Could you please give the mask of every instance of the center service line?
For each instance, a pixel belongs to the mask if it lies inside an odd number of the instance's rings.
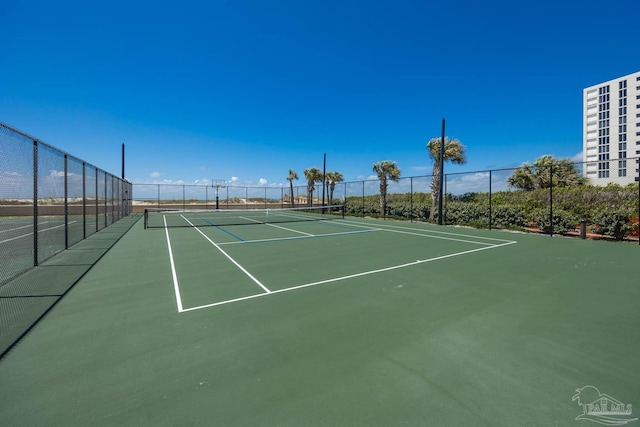
[[[333,282],[337,282],[353,278],[376,274],[426,263],[482,251],[518,243],[515,241],[508,241],[508,242],[491,246],[487,246],[460,252],[440,256],[406,263],[402,264],[353,274],[314,282],[304,284],[287,288],[279,289],[266,294],[257,294],[233,299],[189,308],[185,309],[184,312],[193,311],[248,300],[276,294],[288,292]]]
[[[219,245],[214,242],[205,234],[188,219],[181,215],[189,224],[207,240],[226,257],[243,272],[257,284],[267,293],[271,293],[272,292],[257,279],[252,275],[243,267],[222,249]]]
[[[169,254],[171,268],[173,281],[174,285],[174,289],[178,311],[179,313],[184,311],[183,308],[178,282],[172,250],[166,219],[166,216],[163,215],[163,219],[165,227],[166,236]]]

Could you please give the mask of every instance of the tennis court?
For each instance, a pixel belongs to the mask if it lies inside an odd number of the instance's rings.
[[[578,418],[585,409],[572,399],[579,388],[591,385],[623,404],[640,405],[640,380],[637,245],[621,244],[345,217],[327,212],[275,211],[241,212],[214,212],[150,211],[124,235],[29,334],[0,361],[0,413],[5,425],[474,425],[590,425]]]

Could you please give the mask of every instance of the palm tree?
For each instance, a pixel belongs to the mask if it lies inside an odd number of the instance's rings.
[[[304,170],[304,175],[307,180],[307,185],[308,199],[307,203],[309,207],[313,205],[313,193],[315,189],[315,183],[318,182],[323,183],[323,175],[321,170],[317,168],[313,167]]]
[[[435,216],[435,207],[439,197],[440,181],[440,165],[439,161],[440,157],[441,138],[431,138],[426,145],[426,147],[429,152],[430,157],[433,161],[433,167],[431,187],[431,196],[432,202],[430,214],[430,219],[433,220]],[[466,163],[465,147],[459,140],[454,138],[452,139],[445,137],[444,146],[444,152],[443,159],[446,163],[448,161],[457,164],[462,164]]]
[[[527,191],[558,186],[562,187],[577,186],[587,184],[587,179],[581,175],[575,163],[572,163],[568,158],[557,159],[550,155],[543,155],[535,160],[533,164],[525,163],[514,171],[507,181],[510,186]]]
[[[388,178],[394,182],[398,182],[401,172],[394,161],[388,161],[384,161],[373,163],[373,171],[377,174],[380,181],[380,205],[381,215],[385,216],[386,212],[387,183]]]
[[[562,158],[564,159],[557,160],[553,167],[553,184],[563,187],[586,185],[588,183],[588,179],[580,173],[576,163],[572,163],[569,158]]]
[[[535,189],[536,185],[536,179],[534,171],[533,166],[526,161],[522,166],[514,170],[513,174],[507,179],[509,186],[519,188],[528,191]]]
[[[325,182],[329,198],[328,203],[330,207],[333,202],[333,196],[336,184],[343,181],[344,179],[343,175],[339,172],[327,172],[325,175]]]
[[[294,207],[294,201],[293,186],[292,181],[295,180],[293,179],[298,180],[298,173],[291,169],[289,169],[289,173],[287,179],[290,183],[290,201],[291,207]]]

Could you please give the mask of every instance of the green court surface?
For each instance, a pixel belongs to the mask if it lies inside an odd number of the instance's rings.
[[[142,426],[393,426],[400,425],[469,426],[534,426],[595,425],[585,415],[586,394],[576,400],[577,390],[591,385],[612,401],[633,406],[633,413],[608,415],[616,421],[637,419],[640,412],[640,285],[640,248],[636,245],[385,221],[350,219],[293,223],[146,229],[139,220],[22,341],[0,360],[0,426],[95,425]]]

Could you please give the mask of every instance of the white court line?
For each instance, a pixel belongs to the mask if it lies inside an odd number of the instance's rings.
[[[174,290],[176,297],[178,312],[183,312],[183,307],[179,287],[172,251],[172,249],[169,234],[169,228],[167,227],[166,216],[167,215],[163,215],[163,219],[165,227],[166,236],[168,248],[171,267],[174,286]]]
[[[348,221],[342,222],[355,227],[367,228],[376,227],[387,227],[392,229],[388,230],[383,228],[376,228],[380,230],[396,232],[401,233],[434,238],[478,244],[488,244],[481,242],[436,236],[431,234],[425,234],[428,233],[434,233],[452,236],[462,237],[474,239],[480,239],[506,243],[513,242],[516,241],[494,238],[479,236],[471,236],[463,234],[430,230],[423,230],[406,227],[396,226],[384,224],[369,225]],[[407,232],[393,230],[395,229],[404,230],[411,230]]]
[[[242,219],[249,221],[251,221],[255,223],[263,223],[263,221],[256,220],[252,218],[249,218],[240,216],[239,218]],[[231,218],[233,218],[232,216]]]
[[[221,246],[226,245],[244,244],[250,243],[273,242],[291,240],[298,240],[314,238],[335,236],[355,234],[361,234],[370,232],[375,231],[387,231],[385,230],[365,229],[367,230],[362,230],[342,232],[322,234],[315,235],[301,236],[296,236],[276,238],[260,239],[252,240],[234,241],[219,243],[217,244]]]
[[[9,242],[15,240],[33,235],[33,231],[29,233],[25,234],[11,238],[0,241],[0,244]],[[42,233],[51,230],[63,227],[65,226],[65,224],[61,224],[61,225],[56,226],[44,229],[45,230],[38,230],[38,233]],[[71,224],[76,222],[78,221],[72,221],[67,224]]]
[[[243,267],[229,255],[217,244],[213,241],[197,227],[188,219],[182,215],[181,215],[190,225],[208,241],[226,257],[243,272],[257,284],[267,293],[271,293],[271,291],[265,286],[256,278]]]
[[[31,222],[27,225],[16,227],[11,228],[4,230],[0,230],[0,233],[9,232],[25,228],[32,228],[33,226],[33,222]],[[40,224],[44,224],[48,223],[48,221],[47,221],[39,223]]]
[[[516,241],[508,241],[508,242],[491,246],[487,246],[470,250],[455,253],[436,257],[388,267],[329,279],[309,283],[282,289],[272,291],[266,294],[262,293],[234,299],[184,309],[182,312],[194,311],[207,308],[228,304],[240,301],[262,297],[269,295],[288,292],[313,286],[355,278],[384,272],[408,267],[430,262],[444,259],[467,254],[500,247],[517,243]]]
[[[308,233],[297,230],[292,229],[281,226],[280,226],[270,223],[265,224],[267,225],[284,230],[293,232],[301,234],[306,236],[313,237],[315,235]]]
[[[412,235],[430,238],[468,243],[480,245],[485,245],[490,246],[494,245],[493,243],[483,242],[453,238],[450,237],[438,236],[413,232],[396,230],[392,229],[379,229],[382,231],[396,233]]]

